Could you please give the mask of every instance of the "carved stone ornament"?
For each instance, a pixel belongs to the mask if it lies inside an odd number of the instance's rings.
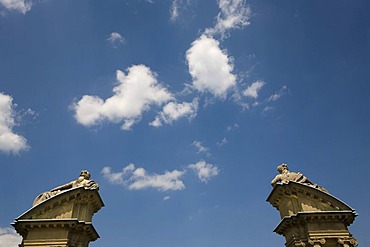
[[[19,247],[88,247],[90,242],[97,240],[99,236],[92,223],[93,215],[105,206],[98,192],[99,187],[97,183],[90,179],[90,173],[84,169],[77,179],[66,184],[57,187],[36,197],[33,206],[27,211],[17,218],[12,224],[15,229],[22,237],[22,241]]]
[[[326,243],[326,240],[323,238],[312,238],[308,240],[308,243],[314,247],[320,247]]]
[[[275,176],[275,178],[271,181],[271,185],[274,187],[277,183],[283,183],[281,184],[287,183],[291,181],[301,183],[315,188],[325,192],[328,193],[328,191],[324,188],[323,187],[313,183],[306,177],[302,174],[298,172],[290,172],[287,164],[283,163],[277,167],[277,172],[278,170],[279,174]]]
[[[66,189],[42,202],[38,203],[15,220],[12,224],[16,230],[23,238],[20,247],[87,247],[90,241],[94,241],[100,237],[92,224],[93,215],[101,209],[104,205],[97,189],[89,189],[82,186],[73,188]]]
[[[285,236],[285,247],[357,247],[357,242],[348,230],[348,226],[352,223],[357,215],[356,211],[348,205],[332,195],[316,186],[300,173],[292,173],[287,170],[287,165],[283,165],[278,167],[280,174],[272,181],[273,189],[267,199],[268,202],[280,212],[281,221],[273,232]]]
[[[356,239],[352,237],[349,237],[345,238],[338,238],[338,243],[342,245],[344,247],[354,247],[358,246],[358,243]]]
[[[298,241],[300,242],[296,242],[295,245],[294,243],[295,247],[306,247],[306,244],[302,241]]]
[[[42,193],[36,197],[33,203],[33,207],[34,206],[64,191],[72,188],[83,187],[86,189],[94,190],[98,190],[99,188],[98,184],[96,183],[92,180],[90,180],[91,175],[90,174],[87,170],[82,170],[79,177],[75,180],[63,185],[57,187],[47,192]]]

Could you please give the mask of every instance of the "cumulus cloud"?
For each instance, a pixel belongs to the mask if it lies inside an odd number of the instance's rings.
[[[17,234],[15,230],[10,228],[0,228],[0,247],[16,247],[20,244],[22,240],[21,236]]]
[[[207,163],[203,160],[200,160],[200,161],[194,164],[192,164],[188,165],[188,168],[194,170],[198,177],[202,182],[206,183],[212,178],[218,175],[220,170],[215,166],[211,164]]]
[[[196,98],[191,102],[181,102],[183,103],[170,102],[164,106],[162,111],[156,116],[154,121],[149,124],[155,127],[163,126],[162,125],[162,123],[170,124],[174,121],[179,119],[185,117],[190,121],[191,120],[196,116],[198,108],[198,99]]]
[[[248,87],[244,90],[243,94],[244,96],[254,98],[254,99],[258,98],[258,93],[261,88],[265,85],[265,82],[261,80],[259,80],[253,83]]]
[[[112,32],[108,38],[107,39],[108,42],[115,48],[116,48],[120,45],[124,43],[124,38],[117,32]]]
[[[218,4],[220,9],[220,13],[216,16],[216,25],[212,28],[206,29],[205,33],[211,35],[219,34],[224,37],[228,30],[242,28],[246,26],[250,25],[249,20],[252,12],[250,7],[247,5],[245,0],[218,0]]]
[[[4,6],[6,9],[11,10],[17,11],[22,13],[24,14],[31,9],[32,5],[31,1],[19,0],[0,0],[0,4]]]
[[[72,108],[75,112],[75,118],[77,122],[87,127],[97,125],[104,121],[115,123],[124,122],[121,129],[130,130],[135,123],[140,120],[143,112],[149,110],[152,105],[160,105],[174,98],[172,94],[162,85],[156,80],[156,74],[144,65],[135,65],[127,69],[127,74],[117,69],[116,77],[118,82],[117,86],[113,88],[114,95],[108,99],[104,100],[97,96],[84,95],[78,102],[73,104]]]
[[[13,104],[13,98],[10,96],[0,92],[0,150],[7,153],[18,153],[23,150],[27,150],[29,148],[27,144],[27,140],[23,136],[13,133],[13,128],[16,123],[14,117],[15,117],[15,113],[13,109],[14,105]]]
[[[116,173],[112,172],[110,167],[103,167],[102,172],[103,176],[110,182],[114,184],[118,184],[123,186],[131,190],[141,190],[145,189],[150,188],[156,189],[160,191],[177,190],[185,189],[185,186],[181,178],[185,173],[185,171],[174,170],[172,171],[167,171],[162,174],[150,174],[143,168],[136,168],[134,164],[130,164],[122,169],[122,171]]]
[[[236,85],[236,76],[232,74],[233,66],[232,58],[229,57],[226,50],[222,50],[219,46],[219,42],[211,37],[206,35],[202,35],[192,43],[190,48],[186,51],[186,57],[189,68],[189,73],[191,74],[193,81],[193,87],[201,93],[208,92],[216,97],[225,98],[228,90]]]

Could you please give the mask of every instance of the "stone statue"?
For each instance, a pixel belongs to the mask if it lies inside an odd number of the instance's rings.
[[[325,192],[328,193],[328,191],[324,188],[320,186],[309,181],[307,177],[306,177],[302,174],[298,172],[290,172],[288,168],[287,164],[283,163],[277,167],[277,171],[280,173],[271,181],[271,185],[274,187],[278,182],[285,184],[283,183],[287,183],[290,181],[301,183],[315,188]]]
[[[47,192],[42,193],[36,197],[33,203],[33,207],[34,206],[64,191],[72,188],[81,187],[92,190],[98,190],[99,188],[98,184],[96,183],[92,180],[90,180],[91,175],[90,174],[87,170],[82,170],[79,177],[75,180],[63,185],[57,187]]]

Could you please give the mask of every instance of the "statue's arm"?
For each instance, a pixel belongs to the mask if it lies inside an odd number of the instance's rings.
[[[71,182],[63,185],[62,185],[52,189],[51,192],[53,191],[64,190],[72,188],[73,183],[74,181]]]
[[[275,186],[277,182],[281,181],[281,177],[280,174],[278,175],[271,181],[271,185],[274,187]]]
[[[85,188],[94,189],[98,189],[99,187],[99,186],[95,181],[91,180],[90,179],[87,183],[87,184],[84,185]]]

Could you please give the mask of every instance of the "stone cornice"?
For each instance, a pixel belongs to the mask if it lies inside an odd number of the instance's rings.
[[[333,211],[338,210],[349,210],[355,212],[352,208],[340,200],[328,193],[324,192],[320,190],[304,184],[290,181],[290,182],[282,184],[280,183],[276,184],[268,197],[266,201],[267,201],[274,207],[278,209],[282,198],[287,195],[292,196],[303,197],[301,196],[312,198],[312,200],[316,200],[328,205]]]
[[[288,229],[309,223],[316,222],[341,222],[348,226],[353,223],[354,220],[357,215],[356,213],[350,210],[345,211],[333,211],[311,212],[299,212],[298,214],[287,217],[284,217],[274,231],[278,234],[283,235]]]
[[[68,230],[75,230],[79,232],[82,232],[87,235],[90,241],[95,241],[99,236],[97,232],[93,226],[91,222],[83,222],[76,219],[51,219],[43,220],[37,219],[39,220],[25,219],[18,219],[12,224],[18,233],[23,236],[27,236],[27,234],[30,230],[38,228],[46,229],[47,228],[64,228]]]
[[[78,187],[76,188],[68,189],[36,205],[17,218],[17,220],[22,219],[32,219],[44,214],[49,211],[62,205],[68,203],[72,201],[88,201],[92,204],[93,208],[93,212],[95,213],[100,210],[101,207],[104,207],[104,204],[97,190],[90,190],[83,187]]]

